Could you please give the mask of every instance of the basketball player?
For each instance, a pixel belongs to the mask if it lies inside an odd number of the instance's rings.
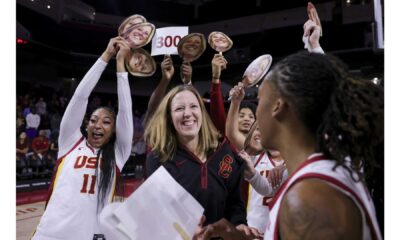
[[[69,103],[61,122],[60,130],[58,159],[50,188],[45,211],[34,234],[33,239],[44,240],[69,239],[73,240],[80,239],[105,239],[99,227],[98,215],[103,207],[115,199],[117,177],[130,155],[133,130],[132,107],[128,77],[125,67],[124,60],[131,54],[128,44],[121,36],[111,39],[105,51],[84,77],[78,86]],[[87,137],[83,137],[80,127],[85,114],[89,96],[98,81],[108,62],[116,54],[117,72],[118,100],[119,104],[117,117],[111,109],[104,107],[100,107],[93,112],[86,127]]]
[[[274,66],[259,88],[259,104],[257,110],[261,135],[261,142],[264,148],[270,148],[279,150],[286,162],[289,178],[279,190],[270,204],[270,221],[263,239],[382,239],[378,226],[373,203],[364,182],[373,172],[373,166],[377,166],[372,150],[383,141],[383,89],[369,81],[354,78],[337,58],[320,54],[301,52],[287,57]]]

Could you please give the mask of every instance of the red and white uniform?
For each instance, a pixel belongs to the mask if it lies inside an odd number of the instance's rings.
[[[335,164],[335,161],[327,160],[322,154],[318,153],[317,154],[313,154],[304,162],[300,166],[290,177],[278,191],[273,199],[270,203],[270,222],[265,233],[264,238],[270,240],[275,239],[279,239],[279,233],[278,218],[280,206],[283,198],[290,187],[301,180],[308,179],[318,179],[327,183],[351,198],[358,207],[362,215],[363,227],[363,240],[376,239],[380,240],[382,238],[376,217],[374,204],[365,186],[362,182],[356,182],[352,180],[347,170],[340,166],[336,167],[335,171],[332,170]]]
[[[90,146],[79,130],[85,114],[89,96],[99,79],[107,64],[102,59],[98,59],[82,80],[70,101],[63,117],[60,128],[59,147],[57,166],[49,191],[49,199],[44,213],[32,239],[44,240],[69,239],[73,240],[80,239],[93,239],[93,234],[102,234],[99,228],[98,215],[101,209],[97,209],[98,184],[101,172],[98,168],[97,178],[95,174],[96,159],[98,150]],[[115,173],[121,170],[130,155],[133,132],[132,119],[132,105],[127,72],[117,74],[118,96],[119,108],[116,120],[116,130],[115,155],[117,168]],[[114,174],[112,184],[107,196],[106,204],[112,201],[115,185],[116,174]]]
[[[267,224],[269,220],[269,209],[267,204],[273,196],[273,191],[272,187],[268,182],[268,186],[271,194],[263,195],[259,194],[252,186],[249,182],[248,194],[247,209],[247,220],[248,226],[253,227],[257,229],[261,232],[265,231]],[[264,181],[268,181],[267,178],[271,169],[282,164],[284,160],[278,162],[271,160],[266,152],[262,152],[262,153],[256,156],[255,159],[254,167],[259,174],[264,178]]]

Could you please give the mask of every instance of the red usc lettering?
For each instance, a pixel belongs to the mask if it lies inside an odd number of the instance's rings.
[[[231,156],[227,155],[226,155],[219,164],[220,168],[219,169],[218,174],[224,178],[228,178],[230,175],[232,171],[232,166],[233,160]]]
[[[95,169],[96,167],[96,157],[92,157],[88,158],[87,156],[78,156],[75,162],[74,167],[76,169],[82,168]]]

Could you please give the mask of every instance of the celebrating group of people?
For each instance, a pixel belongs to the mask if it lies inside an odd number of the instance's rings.
[[[345,239],[382,239],[373,204],[365,182],[377,164],[373,156],[374,147],[382,142],[383,114],[383,89],[371,83],[351,76],[342,62],[329,54],[324,54],[319,44],[321,32],[320,24],[310,18],[304,25],[304,34],[310,50],[290,55],[274,65],[262,80],[258,93],[258,106],[243,101],[246,86],[241,82],[230,90],[231,104],[226,116],[221,89],[221,76],[228,63],[221,53],[230,49],[233,43],[225,34],[218,32],[208,38],[217,52],[211,61],[212,75],[210,110],[209,114],[200,95],[190,82],[192,71],[190,63],[200,56],[182,54],[181,76],[185,83],[167,91],[169,83],[175,71],[171,56],[166,55],[161,64],[162,79],[150,98],[146,115],[144,137],[149,149],[146,162],[147,178],[162,165],[172,177],[203,206],[204,214],[192,239],[322,239],[326,238]],[[100,226],[98,216],[104,206],[114,201],[123,201],[123,188],[120,173],[131,152],[131,142],[133,134],[132,105],[128,74],[142,58],[132,59],[141,44],[134,41],[154,34],[154,26],[138,14],[121,23],[119,36],[111,39],[105,51],[83,78],[70,101],[61,122],[60,130],[58,159],[51,185],[45,211],[32,239],[107,239]],[[118,114],[103,106],[94,110],[86,127],[87,138],[80,131],[89,96],[112,57],[116,60],[118,99]],[[190,44],[189,50],[204,49],[205,40],[203,34],[190,34],[191,40],[180,43],[178,49]],[[142,73],[154,71],[141,69]]]

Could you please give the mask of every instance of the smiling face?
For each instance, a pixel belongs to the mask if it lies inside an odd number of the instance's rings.
[[[253,152],[258,153],[262,151],[263,149],[261,142],[261,134],[258,126],[254,131],[253,133],[250,141],[249,146]]]
[[[191,140],[199,140],[199,132],[202,125],[202,113],[200,105],[198,100],[195,95],[191,91],[187,90],[183,90],[175,95],[171,102],[170,111],[171,109],[171,118],[179,140],[181,143],[185,143]]]
[[[205,39],[198,34],[191,34],[193,35],[188,35],[181,39],[181,41],[178,45],[178,51],[179,55],[184,61],[185,62],[191,62],[195,60],[201,56],[205,49]]]
[[[104,108],[100,108],[95,110],[91,116],[88,123],[87,127],[88,141],[90,145],[96,148],[100,148],[101,147],[108,142],[115,131],[115,115],[108,110]]]
[[[228,50],[231,46],[231,41],[228,40],[227,36],[219,32],[215,32],[211,34],[210,39],[210,44],[212,47],[214,49],[219,52],[224,52]]]
[[[142,53],[136,52],[135,52],[129,62],[130,71],[135,72],[146,74],[152,73],[154,70],[153,66],[149,57]]]
[[[123,35],[123,36],[128,42],[131,48],[136,48],[141,47],[147,44],[153,34],[154,29],[153,25],[152,25],[148,23],[141,23],[143,24],[138,24],[134,25],[128,29],[126,31]]]
[[[239,120],[238,118],[239,124],[239,131],[243,133],[248,133],[252,125],[255,120],[255,117],[251,109],[247,108],[241,108],[239,112]]]

